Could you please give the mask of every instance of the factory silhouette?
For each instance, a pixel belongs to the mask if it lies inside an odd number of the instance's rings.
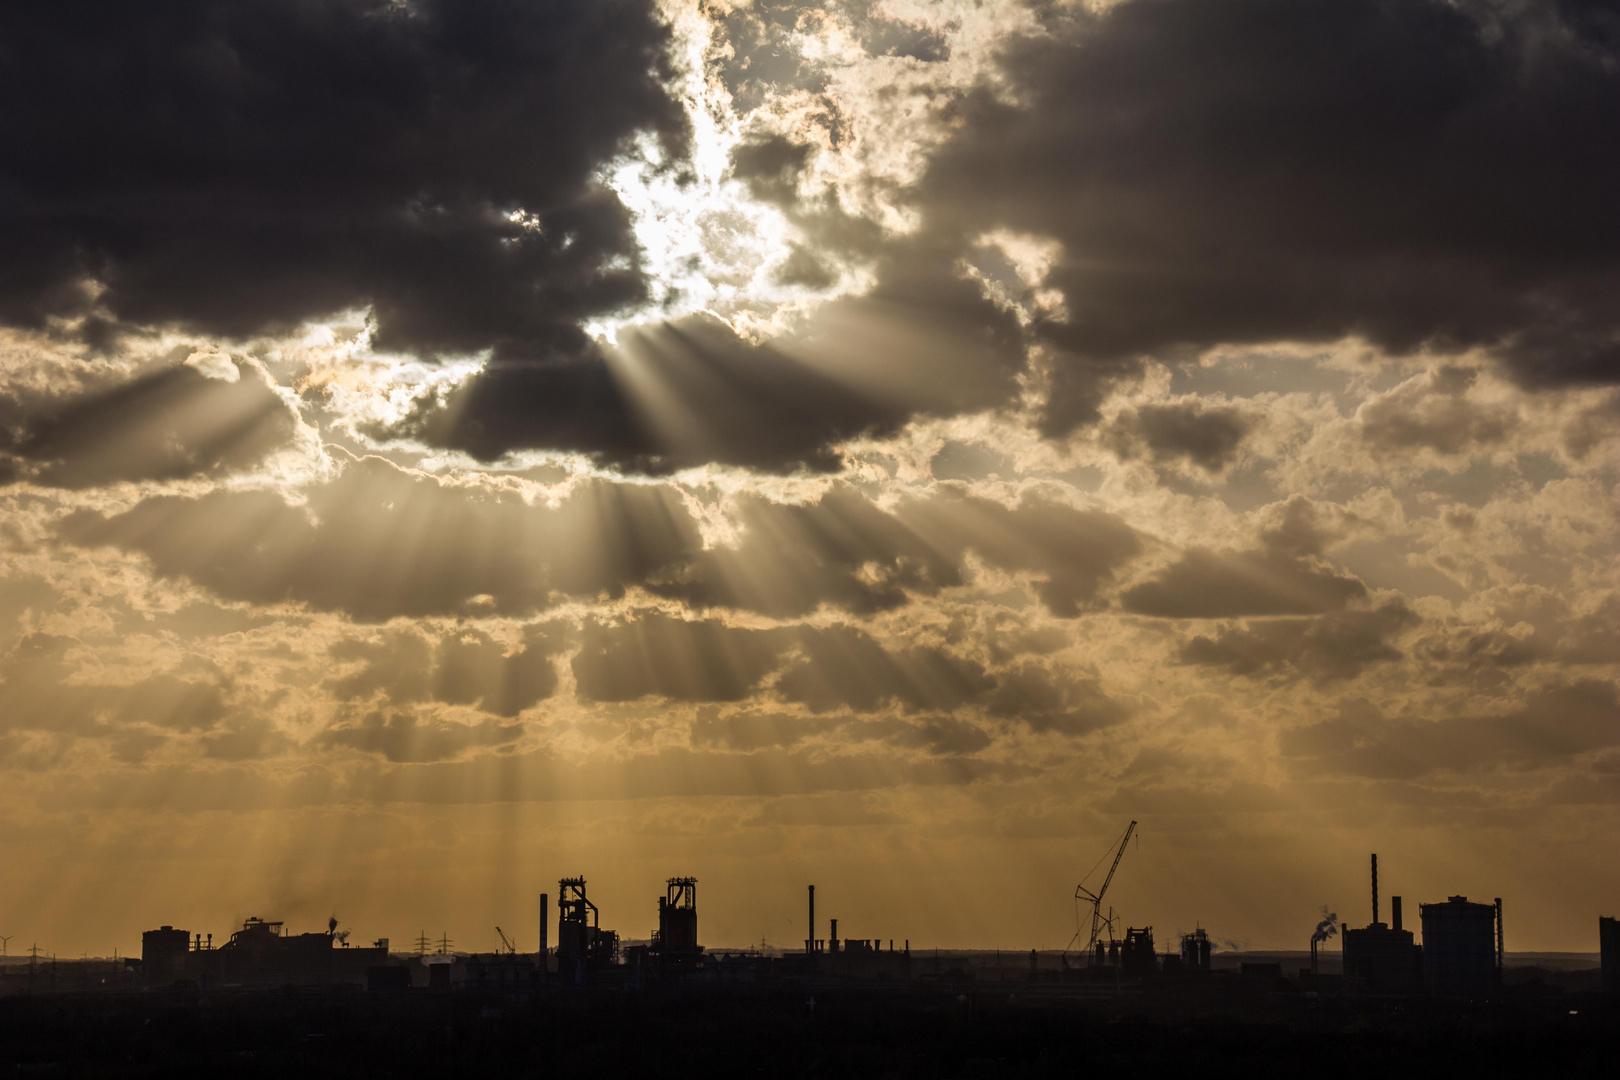
[[[553,909],[550,893],[538,896],[539,950],[521,953],[498,926],[502,947],[487,953],[456,953],[448,936],[419,935],[412,950],[395,951],[385,937],[365,946],[352,945],[334,917],[323,932],[289,933],[282,922],[252,916],[218,945],[210,934],[166,925],[143,933],[141,957],[125,959],[113,972],[112,987],[212,991],[285,987],[347,987],[378,992],[487,992],[519,998],[581,990],[842,983],[875,986],[974,981],[1019,982],[1033,995],[1095,997],[1168,988],[1251,994],[1257,984],[1274,993],[1351,998],[1425,997],[1485,1002],[1502,996],[1506,949],[1503,901],[1475,902],[1460,894],[1417,906],[1421,937],[1403,923],[1403,897],[1388,897],[1389,921],[1382,919],[1376,854],[1370,864],[1371,919],[1365,926],[1339,926],[1336,914],[1326,913],[1309,938],[1309,963],[1287,973],[1281,960],[1244,960],[1234,970],[1218,970],[1208,930],[1198,928],[1160,951],[1151,926],[1125,926],[1105,900],[1138,823],[1132,821],[1110,853],[1112,860],[1099,888],[1076,887],[1076,901],[1088,907],[1068,948],[1056,955],[997,953],[993,969],[986,954],[914,955],[909,940],[840,937],[837,918],[829,918],[822,938],[814,884],[807,887],[808,936],[798,949],[708,949],[700,942],[696,878],[671,877],[656,904],[657,928],[646,941],[628,941],[602,923],[583,876],[560,879]],[[1613,918],[1600,920],[1601,985],[1612,994],[1620,981],[1620,930]],[[0,989],[48,992],[60,981],[36,957],[24,971],[10,970]],[[70,977],[59,988],[75,989]]]
[[[573,1071],[714,1075],[716,1055],[742,1054],[777,1075],[1072,1075],[1085,1064],[1118,1064],[1117,1046],[1141,1069],[1210,1067],[1212,1047],[1234,1047],[1246,1070],[1270,1061],[1292,1076],[1301,1060],[1317,1075],[1399,1075],[1438,1058],[1512,1075],[1543,1074],[1548,1061],[1600,1076],[1620,1065],[1620,921],[1599,919],[1601,970],[1508,969],[1503,901],[1452,896],[1417,905],[1417,929],[1409,928],[1401,895],[1380,901],[1377,855],[1370,863],[1370,922],[1353,927],[1326,910],[1298,954],[1221,954],[1204,927],[1159,945],[1150,926],[1130,926],[1106,901],[1137,823],[1133,822],[1098,865],[1109,864],[1099,886],[1077,886],[1077,930],[1067,950],[1040,953],[914,950],[908,940],[840,936],[838,919],[818,916],[816,886],[805,889],[809,934],[794,948],[709,948],[702,942],[697,878],[671,877],[655,904],[656,929],[643,941],[604,926],[585,877],[567,877],[537,899],[538,950],[521,952],[503,928],[494,952],[458,952],[448,935],[419,934],[407,949],[351,942],[334,917],[323,930],[294,933],[282,921],[252,916],[227,937],[168,925],[144,932],[139,958],[59,962],[35,950],[0,973],[0,1063],[23,1071],[69,1060],[103,1075],[152,1075],[181,1067],[272,1075],[313,1068],[322,1076],[478,1068],[492,1075],[535,1075],[535,1061],[563,1061]]]

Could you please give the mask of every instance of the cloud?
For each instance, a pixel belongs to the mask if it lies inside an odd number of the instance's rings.
[[[358,722],[331,726],[319,738],[323,745],[346,746],[381,756],[391,762],[433,762],[453,758],[470,748],[498,746],[514,742],[523,732],[520,724],[487,720],[469,724],[425,717],[416,712],[390,709],[369,713]]]
[[[1388,642],[1391,637],[1421,622],[1401,601],[1392,601],[1370,611],[1340,611],[1312,619],[1253,620],[1243,627],[1225,629],[1213,636],[1198,635],[1185,643],[1177,652],[1181,663],[1224,669],[1234,675],[1252,677],[1273,676],[1284,680],[1306,677],[1322,683],[1357,677],[1370,666],[1402,659],[1403,653]]]
[[[172,671],[158,671],[129,683],[95,678],[95,666],[83,663],[91,655],[77,639],[32,632],[19,640],[0,662],[0,729],[41,731],[89,737],[126,737],[144,734],[146,750],[155,746],[150,729],[172,732],[209,731],[228,715],[227,686],[217,679],[186,678]]]
[[[111,386],[53,396],[30,394],[0,397],[0,415],[7,430],[0,432],[0,448],[14,455],[13,478],[48,486],[82,489],[123,481],[180,479],[250,468],[291,442],[299,420],[257,365],[221,360],[230,377],[204,373],[189,363],[174,363]]]
[[[720,545],[694,555],[679,571],[649,586],[653,591],[701,608],[720,607],[741,608],[780,618],[808,615],[824,603],[861,615],[902,607],[912,594],[929,594],[963,581],[956,553],[938,550],[938,535],[926,539],[902,514],[886,511],[848,483],[835,483],[816,501],[802,505],[781,503],[753,494],[737,499],[733,511],[741,536],[735,545]]]
[[[1245,616],[1317,614],[1337,609],[1366,595],[1366,587],[1358,579],[1317,563],[1276,552],[1258,551],[1220,552],[1194,547],[1155,578],[1128,588],[1122,595],[1123,606],[1128,612],[1164,618],[1225,618]]]
[[[1469,400],[1468,393],[1478,379],[1476,371],[1446,366],[1421,379],[1413,380],[1383,396],[1364,404],[1357,412],[1364,440],[1375,449],[1388,451],[1424,448],[1443,454],[1459,454],[1478,446],[1489,447],[1504,444],[1518,425],[1516,412],[1500,405],[1483,404]]]
[[[798,717],[780,714],[739,712],[726,715],[708,714],[700,715],[691,722],[690,739],[695,750],[713,747],[735,751],[748,751],[791,747],[815,735],[827,732],[837,725],[837,721],[816,717]]]
[[[374,437],[412,439],[493,461],[514,450],[541,448],[577,451],[625,470],[656,473],[713,462],[748,466],[768,472],[835,471],[843,464],[836,445],[859,436],[890,436],[915,415],[952,415],[1003,404],[1013,396],[1025,358],[1025,342],[1015,319],[949,271],[949,252],[903,248],[880,265],[875,286],[863,296],[831,300],[770,341],[755,343],[708,313],[626,328],[613,346],[590,345],[511,358],[499,357],[458,387],[425,391],[403,421],[366,429]]]
[[[1092,419],[1106,387],[1147,354],[1167,359],[1220,344],[1361,339],[1387,351],[1490,348],[1528,385],[1612,381],[1620,376],[1620,208],[1609,194],[1620,185],[1620,151],[1609,134],[1620,122],[1620,41],[1591,5],[1334,0],[1302,6],[1287,0],[1131,0],[1096,11],[1086,6],[1043,9],[1044,32],[1009,41],[1001,57],[1009,93],[978,92],[963,101],[955,138],[934,157],[919,197],[936,228],[970,233],[1004,229],[1055,239],[1066,254],[1045,279],[1065,297],[1065,315],[1044,317],[1035,328],[1055,352],[1056,377],[1044,427],[1055,434]]]
[[[678,152],[685,132],[681,114],[664,88],[666,31],[649,4],[626,0],[581,5],[513,4],[495,0],[334,0],[297,4],[260,0],[183,0],[158,9],[103,0],[69,2],[0,13],[0,38],[9,43],[0,92],[9,103],[0,138],[10,149],[0,170],[0,228],[9,238],[0,261],[0,320],[39,328],[51,317],[91,313],[134,328],[173,324],[231,337],[371,304],[380,347],[428,352],[514,351],[526,354],[579,344],[578,320],[640,299],[645,293],[625,208],[593,184],[592,173],[638,131],[656,131]]]
[[[965,494],[961,489],[946,485],[929,498],[916,500],[903,506],[899,515],[938,549],[959,558],[970,549],[991,566],[1010,571],[1027,571],[1036,574],[1036,591],[1050,613],[1071,619],[1093,606],[1104,586],[1144,548],[1138,533],[1121,518],[1100,510],[1082,510],[1029,492],[1012,509],[992,500]]]
[[[983,696],[995,686],[995,679],[978,663],[927,645],[889,650],[864,631],[854,627],[840,626],[825,628],[801,627],[798,632],[798,660],[786,667],[775,686],[782,699],[803,705],[816,713],[844,708],[871,712],[892,702],[907,711],[951,710]]]
[[[349,459],[336,479],[304,489],[305,504],[296,506],[274,491],[216,491],[197,497],[150,497],[126,512],[109,516],[85,510],[65,518],[60,529],[63,539],[84,546],[109,545],[144,553],[163,577],[186,577],[227,598],[263,604],[297,602],[378,622],[400,615],[449,614],[481,609],[518,614],[544,609],[561,596],[615,595],[702,546],[696,526],[676,493],[666,488],[586,480],[554,508],[530,504],[510,489],[444,480],[400,468],[379,458]]]
[[[526,628],[521,643],[511,648],[480,630],[460,629],[441,636],[435,643],[412,631],[392,631],[375,640],[347,639],[334,644],[328,652],[333,659],[346,662],[361,661],[359,669],[330,680],[331,692],[340,700],[363,700],[380,691],[390,703],[403,704],[432,700],[449,704],[470,705],[497,716],[513,717],[553,694],[559,680],[553,658],[567,637],[556,626],[540,625]]]
[[[1210,472],[1219,472],[1234,459],[1241,444],[1254,422],[1235,408],[1207,407],[1197,403],[1179,403],[1168,405],[1146,405],[1123,412],[1108,431],[1108,444],[1123,458],[1146,457],[1157,463],[1185,460]]]
[[[1028,663],[996,675],[997,686],[986,700],[986,711],[990,716],[1018,720],[1037,732],[1054,731],[1068,735],[1082,735],[1123,722],[1130,716],[1131,710],[1109,696],[1095,678],[1057,675],[1038,665]]]
[[[984,696],[997,682],[979,663],[930,646],[889,647],[859,627],[790,625],[764,630],[729,626],[717,620],[682,620],[656,614],[644,614],[612,626],[588,621],[582,632],[583,645],[571,661],[580,696],[585,701],[623,702],[652,695],[683,702],[732,702],[767,694],[817,713],[841,711],[873,712],[895,705],[908,712],[954,709]],[[693,732],[709,741],[724,740],[728,732],[746,741],[764,735],[739,721],[707,721]]]
[[[677,701],[736,701],[751,695],[765,675],[774,670],[786,644],[783,633],[731,627],[717,621],[687,621],[649,614],[613,626],[588,621],[582,632],[582,647],[571,661],[580,696],[587,701],[622,702],[654,695]]]
[[[1038,596],[1052,613],[1071,618],[1093,605],[1101,589],[1142,549],[1138,533],[1116,516],[1101,511],[1076,509],[1029,492],[1013,507],[948,486],[907,498],[892,509],[882,508],[850,484],[833,484],[817,501],[799,506],[751,496],[737,500],[735,514],[742,536],[735,546],[717,546],[694,556],[681,570],[649,585],[652,591],[702,607],[738,607],[778,617],[803,616],[825,603],[859,615],[902,607],[912,599],[963,584],[969,552],[999,570],[1031,573]]]
[[[1620,745],[1620,692],[1612,682],[1590,679],[1554,685],[1529,692],[1518,707],[1479,714],[1449,715],[1439,719],[1391,718],[1364,702],[1347,706],[1338,717],[1280,732],[1277,743],[1284,754],[1316,770],[1384,778],[1410,778],[1441,770],[1462,770],[1495,766],[1522,769],[1554,765],[1583,754]]]

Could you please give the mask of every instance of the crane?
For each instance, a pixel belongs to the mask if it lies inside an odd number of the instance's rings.
[[[515,955],[517,951],[515,944],[504,932],[498,925],[496,929],[505,950],[508,954]]]
[[[1121,861],[1138,822],[1133,819],[1127,826],[1102,885],[1095,893],[1085,887],[1084,882],[1076,886],[1075,897],[1077,908],[1077,930],[1065,952],[1065,957],[1073,948],[1074,943],[1080,936],[1078,913],[1079,900],[1089,901],[1092,907],[1090,931],[1086,946],[1086,955],[1090,963],[1095,954],[1095,947],[1102,930],[1106,925],[1112,938],[1113,917],[1111,908],[1106,918],[1102,915],[1101,904]]]

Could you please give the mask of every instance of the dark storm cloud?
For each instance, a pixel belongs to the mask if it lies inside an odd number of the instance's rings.
[[[289,443],[298,425],[296,415],[255,366],[237,365],[235,381],[211,377],[184,363],[167,366],[113,386],[56,397],[36,395],[0,398],[0,450],[8,449],[17,461],[13,479],[26,478],[37,484],[69,488],[85,488],[121,481],[178,479],[250,467]]]
[[[1193,547],[1155,578],[1131,587],[1122,594],[1122,604],[1128,612],[1164,618],[1223,618],[1248,616],[1316,614],[1336,610],[1366,595],[1366,587],[1360,580],[1324,565],[1276,551],[1219,552]]]
[[[1388,639],[1420,622],[1417,616],[1398,600],[1369,611],[1340,611],[1312,619],[1255,620],[1246,626],[1225,629],[1213,636],[1196,636],[1181,647],[1178,658],[1184,663],[1221,668],[1235,675],[1281,679],[1309,678],[1321,683],[1353,678],[1372,665],[1400,659],[1403,655]]]
[[[640,299],[645,290],[624,208],[591,184],[591,172],[638,130],[657,130],[678,150],[684,123],[661,83],[667,32],[640,0],[513,3],[508,0],[162,0],[134,5],[111,0],[64,0],[53,4],[8,4],[1,11],[0,142],[8,148],[0,168],[0,320],[37,328],[51,316],[101,310],[134,327],[173,323],[224,335],[246,335],[362,304],[375,306],[379,346],[429,352],[494,348],[526,355],[579,343],[578,319]],[[517,209],[535,215],[538,229],[510,219]],[[105,289],[92,299],[86,279]]]
[[[371,620],[466,611],[486,596],[491,611],[520,614],[545,607],[561,596],[618,595],[664,566],[701,549],[696,527],[676,493],[666,488],[591,481],[577,488],[555,508],[527,504],[515,493],[408,472],[377,457],[347,461],[338,479],[306,489],[307,503],[293,506],[277,493],[262,491],[216,491],[198,498],[153,497],[118,515],[81,512],[62,521],[61,536],[76,545],[110,545],[144,553],[164,577],[186,577],[229,599],[260,603],[298,602]]]
[[[497,359],[460,386],[427,392],[402,423],[369,430],[376,437],[408,438],[494,460],[513,450],[542,448],[578,451],[624,468],[655,473],[717,461],[776,472],[836,470],[842,463],[834,444],[862,435],[891,435],[916,414],[950,415],[999,405],[1010,399],[1025,358],[1024,341],[1015,319],[950,270],[950,253],[913,245],[897,251],[878,269],[878,284],[866,295],[828,302],[796,330],[763,344],[745,340],[717,318],[704,314],[621,331],[617,346],[581,345],[576,351]]]
[[[1582,754],[1620,745],[1620,693],[1610,681],[1582,680],[1531,692],[1518,707],[1476,715],[1449,716],[1434,720],[1389,717],[1364,702],[1347,706],[1337,718],[1281,732],[1278,741],[1283,753],[1316,770],[1388,778],[1414,777],[1435,771],[1495,766],[1524,769],[1557,764]]]
[[[1048,279],[1064,291],[1069,315],[1036,328],[1060,355],[1046,429],[1058,434],[1091,419],[1110,379],[1136,370],[1137,357],[1228,343],[1333,339],[1356,334],[1397,353],[1424,346],[1492,348],[1529,384],[1610,381],[1620,377],[1620,143],[1620,40],[1608,5],[1447,3],[1438,0],[1131,0],[1094,15],[1083,8],[1046,9],[1049,33],[1010,43],[1002,61],[1017,104],[980,92],[964,102],[957,136],[931,163],[922,199],[938,229],[1008,227],[1061,240],[1067,254]]]
[[[1123,413],[1108,432],[1108,443],[1124,458],[1145,457],[1157,463],[1186,460],[1210,472],[1218,472],[1232,460],[1253,422],[1237,409],[1185,404],[1171,405],[1147,405]]]

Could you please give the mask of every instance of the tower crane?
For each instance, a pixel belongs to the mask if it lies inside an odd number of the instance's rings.
[[[1089,963],[1094,956],[1096,944],[1103,929],[1107,927],[1112,938],[1113,917],[1111,908],[1107,918],[1102,915],[1101,904],[1121,861],[1138,822],[1133,819],[1126,828],[1107,874],[1100,888],[1094,892],[1086,888],[1083,881],[1076,886],[1075,895],[1077,910],[1077,930],[1065,952],[1066,957],[1081,934],[1078,916],[1079,900],[1089,901],[1092,909],[1089,936],[1085,948]]]

